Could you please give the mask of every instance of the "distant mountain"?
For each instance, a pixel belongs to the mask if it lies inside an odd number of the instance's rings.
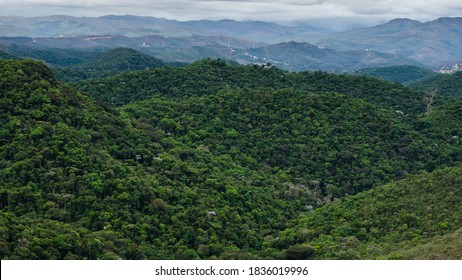
[[[388,81],[401,83],[407,85],[438,74],[428,69],[410,65],[399,65],[395,66],[366,68],[354,72],[359,75],[364,75],[379,78]]]
[[[236,61],[246,64],[255,63],[263,64],[268,63],[272,64],[282,69],[293,71],[320,70],[339,73],[357,70],[365,67],[386,66],[401,64],[410,64],[417,65],[420,63],[396,55],[363,50],[359,51],[345,51],[341,52],[319,46],[315,46],[307,43],[288,42],[252,49],[248,49],[242,52],[236,51],[233,56]]]
[[[131,37],[115,35],[95,35],[91,36],[69,37],[54,38],[44,37],[37,38],[23,37],[0,37],[0,45],[5,49],[20,53],[26,49],[31,49],[40,51],[57,48],[64,49],[78,49],[93,50],[98,49],[100,54],[102,50],[106,50],[114,48],[122,47],[135,49],[144,53],[156,56],[160,55],[171,50],[179,53],[187,51],[192,47],[211,48],[219,47],[224,51],[219,51],[223,54],[231,48],[241,49],[254,48],[264,46],[269,44],[248,41],[226,36],[203,36],[197,35],[185,37],[166,37],[158,35],[153,35],[138,37]],[[180,57],[179,60],[185,60]]]
[[[88,37],[44,38],[26,39],[22,37],[12,38],[0,37],[0,45],[4,45],[6,49],[23,56],[41,59],[52,65],[61,65],[66,66],[74,64],[80,64],[86,61],[85,57],[90,56],[95,59],[93,54],[74,56],[72,60],[82,60],[73,62],[65,60],[67,48],[80,48],[71,52],[86,50],[101,53],[103,49],[121,48],[131,48],[143,53],[153,56],[168,62],[183,62],[190,63],[207,58],[217,58],[236,61],[242,64],[265,64],[269,63],[285,70],[292,71],[318,70],[341,73],[355,71],[361,68],[408,64],[422,66],[417,62],[397,55],[363,50],[355,51],[337,51],[320,46],[316,46],[306,43],[290,42],[275,44],[254,44],[248,41],[220,36],[196,36],[176,38],[170,38],[159,36],[149,36],[132,38],[121,36],[92,36]],[[62,48],[60,52],[55,51],[57,47]],[[55,52],[57,56],[50,55]]]
[[[252,41],[260,41],[269,43],[284,41],[290,39],[312,36],[332,32],[331,30],[304,25],[299,27],[282,26],[277,24],[259,21],[247,21],[223,20],[215,21],[207,20],[185,21],[170,20],[164,18],[146,17],[126,15],[122,16],[110,15],[96,18],[84,17],[58,16],[36,17],[29,18],[23,17],[0,17],[0,36],[54,37],[69,37],[87,35],[117,35],[133,37],[152,35],[159,35],[169,37],[179,37],[197,35],[215,36],[220,35],[235,37]]]
[[[385,24],[363,29],[359,29],[331,35],[320,41],[327,47],[340,50],[350,50],[367,49],[380,52],[394,53],[420,62],[424,64],[433,66],[451,64],[462,60],[462,53],[461,49],[462,41],[462,17],[454,18],[441,18],[437,20],[423,23],[408,19],[395,19]]]
[[[323,70],[339,72],[352,71],[368,67],[380,67],[404,64],[434,68],[451,65],[462,62],[462,18],[443,18],[425,23],[408,19],[396,19],[381,25],[338,33],[301,23],[293,26],[286,26],[260,21],[248,21],[242,22],[231,20],[212,21],[208,20],[180,21],[149,17],[111,15],[95,18],[56,16],[28,18],[20,17],[0,17],[0,46],[7,48],[17,45],[35,49],[56,48],[114,48],[123,47],[132,48],[167,61],[192,62],[206,58],[218,58],[239,60],[243,63],[264,63],[269,62],[287,70]],[[307,43],[295,44],[294,41]]]

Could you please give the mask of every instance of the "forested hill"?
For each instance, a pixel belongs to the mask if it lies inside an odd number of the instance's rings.
[[[163,68],[90,81],[87,85],[97,86],[102,80],[107,82],[98,89],[102,99],[110,97],[110,82],[122,87],[124,80],[132,86],[123,87],[130,93],[148,86],[145,77],[162,81],[155,85],[160,91],[147,94],[143,101],[131,102],[137,95],[129,95],[118,109],[80,93],[58,81],[44,64],[28,60],[18,61],[0,60],[0,171],[0,258],[5,259],[118,259],[293,258],[293,252],[287,246],[296,245],[307,240],[290,240],[284,245],[268,243],[274,238],[296,230],[306,221],[299,216],[348,196],[352,196],[413,174],[433,171],[460,164],[462,153],[458,118],[449,123],[454,129],[440,125],[446,118],[458,117],[461,102],[435,107],[425,116],[421,101],[424,95],[400,86],[362,77],[336,76],[323,73],[304,73],[292,76],[273,68],[227,65],[219,61],[204,61],[185,68]],[[446,215],[447,211],[457,210],[444,201],[442,206],[434,207],[436,215]],[[402,109],[414,114],[397,112],[398,100],[393,101],[390,95],[409,102]],[[425,225],[423,230],[430,232],[426,240],[436,233]],[[326,230],[325,235],[336,238],[336,234]],[[456,223],[447,225],[451,231]],[[391,93],[388,98],[379,93]],[[329,256],[318,253],[317,258]]]
[[[439,75],[422,80],[411,85],[414,88],[428,92],[436,92],[441,95],[451,96],[458,98],[462,98],[462,71],[460,71],[450,75]]]
[[[228,64],[223,61],[206,59],[184,67],[164,68],[122,74],[101,79],[91,79],[82,81],[76,84],[76,88],[101,101],[117,106],[153,97],[175,97],[202,96],[211,95],[221,90],[252,88],[250,89],[287,89],[294,88],[302,91],[319,92],[336,92],[359,98],[378,105],[408,113],[422,113],[426,107],[423,101],[425,97],[422,93],[402,86],[371,78],[346,75],[338,75],[319,72],[288,73],[271,66],[245,66],[233,64]]]
[[[462,194],[462,167],[445,169],[429,174],[423,174],[377,188],[352,197],[347,197],[307,214],[298,221],[296,226],[283,232],[276,238],[267,242],[266,246],[279,250],[286,247],[288,256],[295,258],[330,259],[373,259],[377,258],[386,259],[461,259],[462,206],[459,199]]]
[[[12,59],[16,58],[16,56],[12,54],[7,51],[4,50],[0,48],[0,59]]]
[[[20,44],[13,44],[9,47],[5,47],[5,51],[6,51],[12,54],[18,59],[20,58],[25,59],[33,59],[40,60],[53,67],[66,67],[87,62],[96,59],[104,50],[95,48],[82,50],[69,48],[68,49],[51,47],[47,48],[30,48],[29,46],[32,41],[32,38],[21,38]],[[24,40],[28,42],[23,42]]]
[[[359,75],[365,75],[380,78],[384,80],[392,82],[396,82],[408,85],[432,76],[438,75],[431,70],[410,65],[396,65],[398,66],[381,67],[365,68],[354,72]]]
[[[142,53],[128,48],[117,48],[104,53],[103,53],[95,58],[96,59],[68,67],[55,68],[54,71],[56,75],[60,80],[68,82],[77,81],[84,79],[100,77],[104,77],[120,73],[139,70],[151,69],[165,66],[164,62],[151,56]]]

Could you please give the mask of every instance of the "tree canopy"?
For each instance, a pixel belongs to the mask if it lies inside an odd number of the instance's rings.
[[[376,79],[312,72],[290,74],[269,66],[247,66],[231,65],[215,60],[206,60],[184,67],[170,67],[132,72],[104,78],[81,81],[76,86],[81,92],[57,80],[50,69],[42,63],[30,60],[0,60],[0,258],[5,259],[136,259],[352,258],[413,257],[428,250],[426,246],[416,253],[410,246],[426,241],[430,247],[440,243],[441,238],[453,240],[462,226],[460,221],[459,184],[462,147],[459,137],[461,102],[432,96],[436,100],[429,113],[425,100],[430,97],[420,92]],[[368,252],[368,246],[378,246],[376,251]]]

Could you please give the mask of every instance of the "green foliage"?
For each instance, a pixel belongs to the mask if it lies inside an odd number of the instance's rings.
[[[451,136],[459,136],[459,103],[435,107],[431,114],[424,116],[424,95],[401,86],[363,77],[339,76],[318,72],[289,74],[270,67],[229,65],[221,61],[207,60],[182,68],[160,68],[82,82],[78,85],[107,103],[94,100],[57,81],[50,70],[42,63],[28,60],[18,61],[0,60],[0,258],[5,259],[170,259],[329,258],[350,258],[387,257],[397,251],[396,257],[409,255],[383,244],[400,245],[407,240],[429,240],[437,234],[447,234],[460,227],[457,181],[459,169],[445,170],[380,187],[384,183],[414,174],[461,163],[461,143]],[[370,255],[364,253],[365,240],[371,240],[370,235],[380,239],[380,250]],[[381,202],[390,204],[376,209],[367,207]],[[421,208],[420,201],[428,201],[431,208]],[[417,178],[425,182],[421,195]],[[400,190],[403,184],[411,186],[409,192]],[[106,104],[126,104],[118,109]],[[415,204],[417,208],[400,211]],[[439,190],[437,195],[432,194],[432,188]]]
[[[350,258],[370,259],[379,258],[420,258],[430,256],[428,248],[434,248],[437,244],[441,245],[435,258],[460,258],[460,254],[454,252],[452,245],[459,241],[460,231],[454,234],[450,234],[462,225],[462,207],[458,200],[462,193],[462,167],[444,169],[430,173],[426,173],[364,192],[352,197],[346,197],[306,215],[298,221],[296,226],[281,233],[280,238],[270,241],[268,245],[278,248],[284,248],[294,244],[307,243],[315,248],[314,257],[319,259]],[[439,235],[450,235],[442,238],[451,239],[448,243],[443,242]]]
[[[355,72],[356,74],[379,78],[391,82],[395,82],[407,85],[411,84],[437,74],[428,69],[422,68],[416,66],[406,65],[401,65],[399,66],[380,67],[368,68],[362,69]]]
[[[270,175],[240,166],[227,155],[214,156],[205,146],[188,146],[178,141],[174,135],[168,136],[161,129],[171,129],[172,135],[184,131],[183,125],[172,119],[161,119],[159,126],[149,120],[137,119],[91,100],[58,83],[43,64],[31,61],[0,61],[1,112],[1,138],[0,210],[14,222],[6,220],[2,225],[5,235],[1,258],[88,258],[121,258],[136,259],[201,258],[218,257],[227,250],[258,250],[265,235],[270,235],[284,228],[286,220],[296,215],[300,206],[307,203],[308,198],[300,197],[286,200],[284,187],[276,186]],[[35,243],[34,236],[25,236],[24,244],[35,244],[23,255],[21,246],[17,241],[27,230],[49,224],[49,230],[63,226],[81,233],[77,241],[66,241],[63,248],[52,249],[60,237],[60,231],[49,235],[50,240],[42,244],[40,235]],[[18,231],[10,229],[16,222]],[[230,139],[236,138],[232,130]],[[31,225],[30,218],[38,222]],[[262,185],[269,188],[262,192]]]
[[[411,84],[412,87],[421,90],[428,92],[436,92],[441,95],[445,96],[449,96],[458,98],[462,98],[462,71],[460,71],[450,75],[444,74],[440,74],[436,76],[430,77],[421,81]]]
[[[22,57],[31,59],[35,59],[43,61],[48,64],[54,66],[69,66],[86,62],[94,59],[103,51],[100,49],[85,49],[87,50],[56,48],[33,48],[26,46],[13,44],[12,46],[7,48],[9,52],[13,53],[16,57]],[[25,45],[29,45],[31,40],[30,38],[25,38],[29,42]]]
[[[286,251],[286,259],[291,260],[304,260],[308,258],[313,255],[314,251],[315,250],[311,247],[304,245],[302,246],[293,246],[289,247]]]
[[[94,98],[116,106],[127,104],[134,101],[144,100],[154,97],[180,98],[197,96],[196,97],[213,95],[220,91],[252,89],[276,90],[285,89],[294,89],[316,93],[333,92],[344,94],[353,97],[363,99],[374,104],[403,111],[407,114],[413,114],[425,111],[424,96],[423,94],[402,86],[371,78],[347,75],[337,75],[319,72],[286,73],[274,67],[251,65],[246,66],[227,64],[223,61],[206,59],[184,67],[163,68],[124,74],[100,79],[90,79],[76,83],[76,88],[87,93]]]
[[[0,49],[0,59],[14,59],[17,57],[13,54],[12,54],[8,51],[1,48]]]
[[[315,197],[325,202],[348,193],[353,194],[421,170],[431,170],[435,168],[434,162],[443,162],[448,165],[459,160],[457,155],[461,153],[456,147],[442,143],[437,148],[435,140],[413,130],[406,118],[396,113],[344,95],[327,93],[321,94],[307,93],[290,89],[276,91],[275,90],[247,90],[222,91],[210,96],[185,98],[180,101],[157,98],[124,106],[123,110],[135,118],[147,120],[155,127],[159,127],[166,133],[172,133],[176,140],[187,146],[203,146],[215,156],[229,155],[229,159],[240,166],[276,175],[280,183],[293,184],[291,192],[305,192],[309,189],[318,193]],[[441,155],[447,151],[450,155]],[[241,171],[238,176],[245,176]]]
[[[100,55],[93,60],[87,61],[87,62],[67,67],[56,68],[53,70],[59,80],[70,82],[75,82],[84,79],[110,76],[120,73],[132,71],[149,69],[161,67],[165,65],[162,61],[153,57],[128,48],[116,48]]]
[[[405,250],[399,250],[402,259],[410,259],[433,260],[462,260],[462,229],[459,229],[454,232],[449,233],[444,235],[440,235],[433,238],[430,242],[422,244],[417,245],[416,247]]]

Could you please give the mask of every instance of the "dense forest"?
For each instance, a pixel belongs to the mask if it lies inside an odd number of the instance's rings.
[[[124,48],[118,48],[105,52],[97,56],[92,60],[65,67],[58,67],[54,68],[54,73],[59,80],[67,82],[74,82],[85,79],[103,77],[109,76],[120,73],[161,67],[166,65],[164,62],[151,56],[143,54],[132,49]]]
[[[27,47],[28,43],[24,44],[17,44],[13,43],[10,47],[5,47],[5,51],[15,56],[15,58],[29,58],[39,60],[44,62],[48,65],[55,67],[68,67],[89,62],[108,51],[103,48],[80,49],[68,48],[67,49],[61,48],[35,48]],[[33,41],[29,38],[25,37],[21,39],[28,42]]]
[[[438,76],[439,75],[428,69],[410,65],[397,65],[399,66],[379,67],[367,68],[356,71],[356,74],[379,78],[391,82],[395,82],[403,84],[408,85],[412,84],[430,77]]]
[[[8,51],[4,50],[5,49],[0,48],[0,59],[15,59],[16,57],[16,56]]]
[[[84,62],[104,76],[80,75],[76,67],[70,77],[35,60],[0,60],[0,155],[0,258],[5,259],[366,259],[416,259],[421,258],[460,259],[461,221],[462,103],[460,99],[427,93],[374,78],[313,72],[287,73],[269,65],[241,65],[208,59],[185,66],[164,66],[161,61],[147,61],[139,67],[126,69],[127,61],[115,55],[104,60],[107,64]],[[56,77],[75,82],[67,85]],[[124,56],[132,52],[122,49]]]
[[[427,78],[417,82],[411,84],[412,87],[417,89],[429,92],[433,91],[439,93],[437,94],[448,96],[452,96],[458,98],[462,98],[462,71],[460,71],[450,75],[439,75]]]
[[[301,254],[309,254],[311,258],[330,259],[407,259],[411,258],[434,259],[443,258],[460,259],[462,255],[458,250],[462,241],[460,234],[462,207],[459,198],[462,194],[462,168],[448,168],[428,174],[422,174],[389,184],[381,186],[354,196],[345,197],[308,214],[303,215],[294,226],[280,233],[278,237],[265,243],[269,250],[288,247],[292,255]],[[433,252],[429,252],[425,247],[439,247]],[[448,243],[440,241],[442,239],[450,239]],[[436,241],[441,244],[435,246]],[[304,245],[294,246],[300,243]]]

